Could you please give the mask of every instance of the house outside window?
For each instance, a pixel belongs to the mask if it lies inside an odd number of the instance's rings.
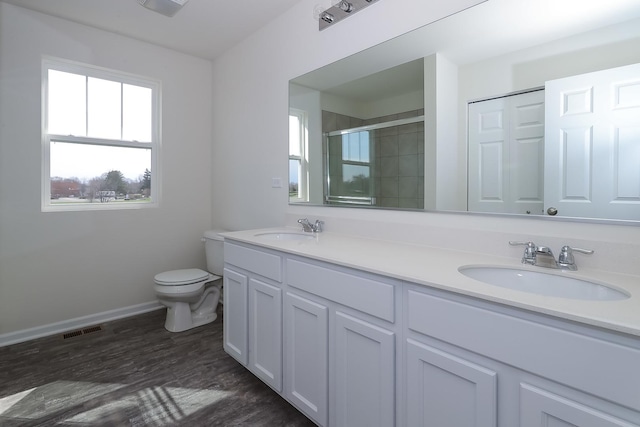
[[[155,80],[84,64],[45,57],[43,61],[42,132],[42,211],[125,209],[158,206],[160,194],[159,170],[160,146],[160,83]]]

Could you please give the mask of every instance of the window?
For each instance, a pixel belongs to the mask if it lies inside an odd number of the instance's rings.
[[[43,112],[42,199],[42,211],[122,209],[158,206],[160,185],[158,169],[160,153],[159,117],[160,85],[157,81],[83,64],[51,59],[43,59],[43,87],[42,108]]]
[[[342,135],[342,167],[343,189],[346,195],[365,197],[371,195],[371,191],[370,181],[372,177],[370,171],[371,167],[370,150],[370,136],[369,131],[362,131]]]
[[[307,149],[307,113],[301,110],[291,109],[289,117],[289,195],[290,201],[295,202],[308,201],[308,172],[306,155]]]

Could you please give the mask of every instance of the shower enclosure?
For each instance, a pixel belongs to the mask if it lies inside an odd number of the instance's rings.
[[[324,204],[343,205],[356,205],[424,209],[424,116],[416,116],[405,119],[393,120],[353,128],[337,130],[325,133],[323,152],[325,157],[324,174],[325,185],[324,192]]]

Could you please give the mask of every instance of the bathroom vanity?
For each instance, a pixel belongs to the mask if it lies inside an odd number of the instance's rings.
[[[626,295],[623,300],[605,301],[551,297],[494,286],[464,276],[457,269],[468,264],[519,268],[519,260],[329,233],[301,233],[293,229],[238,231],[225,234],[224,305],[224,350],[320,426],[345,426],[532,427],[537,426],[623,427],[640,426],[640,279],[634,276],[587,270],[568,273],[574,276],[611,284]]]

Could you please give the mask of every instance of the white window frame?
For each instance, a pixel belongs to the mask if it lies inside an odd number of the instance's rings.
[[[41,172],[42,176],[41,193],[41,208],[43,212],[76,211],[114,210],[153,208],[160,206],[161,187],[161,83],[157,80],[128,73],[73,61],[49,57],[42,57],[42,115],[41,131],[42,139]],[[49,69],[128,84],[152,89],[152,119],[151,142],[141,142],[70,135],[48,134],[48,73]],[[97,203],[51,204],[50,149],[51,141],[112,147],[139,148],[151,149],[151,181],[150,202],[143,202],[129,201],[125,203]]]
[[[289,198],[289,202],[296,202],[296,203],[309,201],[309,186],[308,155],[308,114],[306,111],[290,107],[289,116],[297,116],[300,124],[299,130],[299,134],[300,148],[299,146],[300,155],[298,156],[289,153],[289,160],[296,160],[300,161],[300,173],[298,185],[298,196]]]

